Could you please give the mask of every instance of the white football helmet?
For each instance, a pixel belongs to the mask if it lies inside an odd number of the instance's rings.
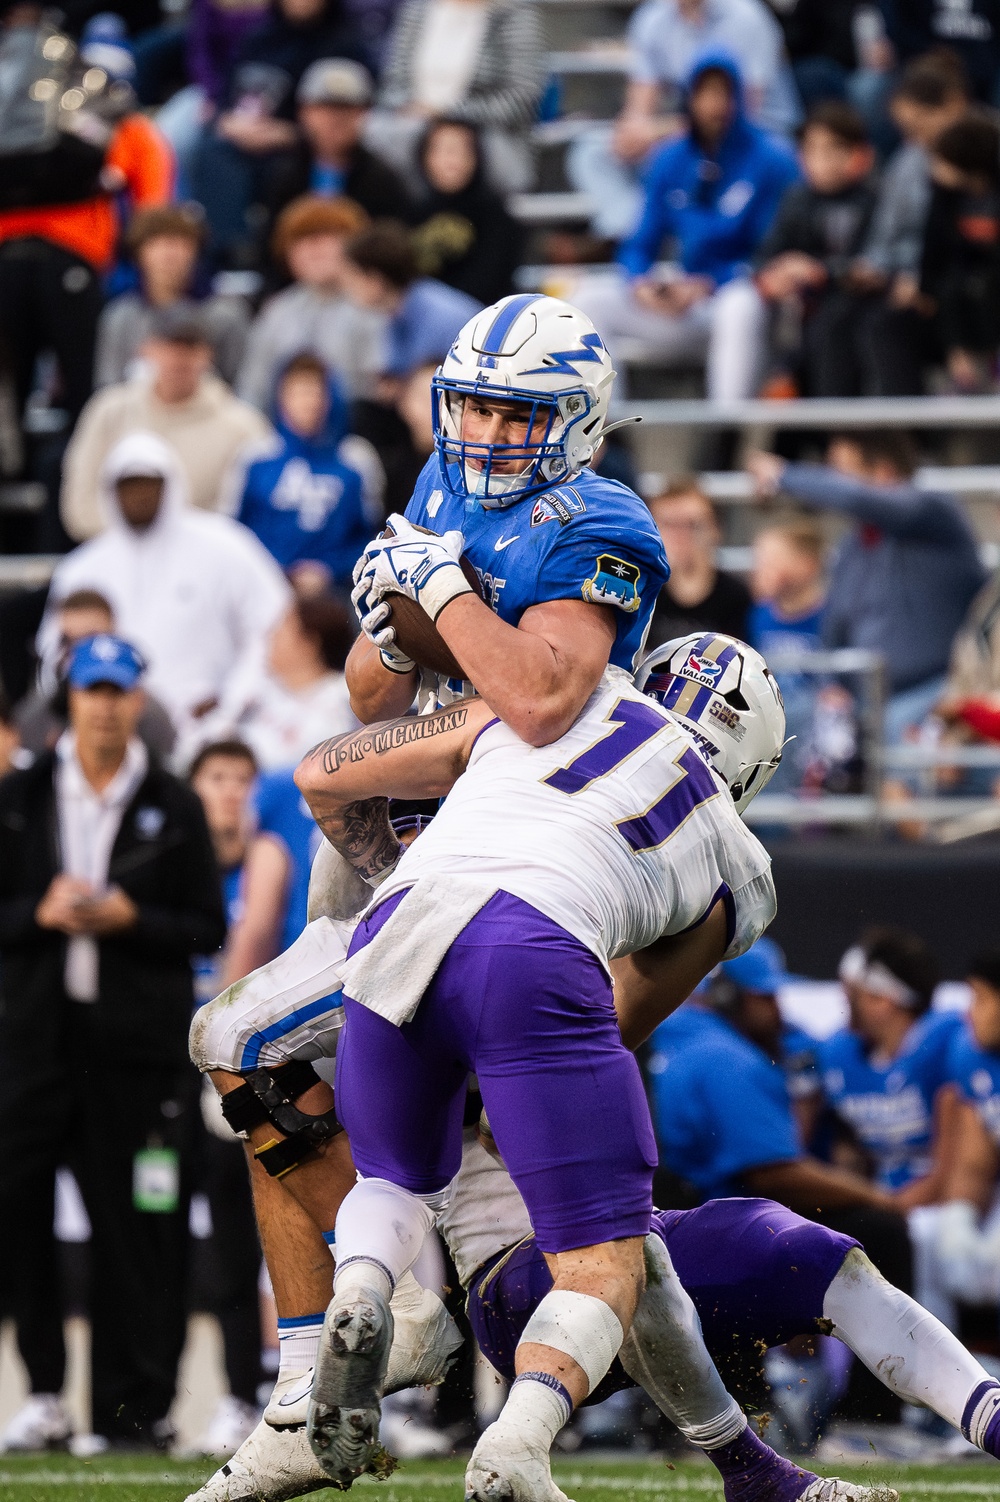
[[[647,655],[635,675],[635,685],[673,713],[693,736],[708,761],[726,783],[740,814],[769,781],[780,763],[785,736],[785,712],[779,687],[760,652],[730,636],[695,633],[667,642]]]
[[[562,300],[533,293],[509,296],[476,314],[461,330],[432,382],[433,429],[445,485],[453,493],[478,498],[486,508],[504,508],[571,478],[592,461],[601,443],[615,371],[605,348],[589,317]],[[526,444],[519,445],[465,442],[462,437],[462,415],[466,397],[487,394],[531,407],[531,426]],[[496,462],[524,459],[517,473],[494,471]]]

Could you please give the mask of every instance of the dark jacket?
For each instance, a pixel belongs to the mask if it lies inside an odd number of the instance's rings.
[[[920,269],[921,290],[937,303],[939,336],[945,348],[959,347],[984,352],[995,350],[1000,340],[1000,190],[996,187],[982,195],[933,187]]]
[[[523,230],[507,211],[502,198],[487,187],[478,172],[467,188],[455,193],[445,193],[429,188],[421,205],[420,224],[415,237],[422,271],[488,305],[514,291],[513,275],[523,258]]]
[[[184,1065],[193,999],[191,955],[215,952],[224,941],[226,928],[220,882],[204,816],[197,796],[171,775],[153,766],[125,811],[109,862],[108,882],[120,886],[139,908],[139,920],[132,929],[99,941],[99,995],[96,1003],[71,1002],[64,989],[65,935],[38,927],[34,911],[61,865],[53,773],[56,756],[48,752],[29,769],[0,779],[0,1044],[4,1053],[31,1050],[59,1051],[71,1013],[86,1012],[92,1037],[106,1061],[123,1066]]]
[[[396,172],[363,146],[358,146],[342,192],[363,207],[372,219],[392,218],[411,223],[415,216],[414,202],[406,185]],[[289,202],[311,191],[312,155],[307,145],[303,143],[294,149],[276,156],[265,178],[263,199],[267,213],[267,226],[262,238],[264,244],[268,242],[278,215]]]
[[[291,120],[295,112],[295,91],[302,76],[312,63],[324,58],[341,57],[365,63],[367,56],[362,40],[353,22],[344,15],[337,0],[330,0],[316,19],[304,24],[292,24],[275,5],[267,19],[247,33],[238,47],[230,67],[224,90],[226,107],[230,108],[247,95],[260,96],[266,113]]]
[[[868,178],[838,194],[821,194],[803,181],[788,188],[781,201],[777,215],[755,258],[755,267],[760,268],[779,255],[792,251],[804,253],[822,262],[833,281],[842,275],[863,246],[877,199],[874,183]]]
[[[889,34],[902,61],[937,47],[948,47],[959,55],[977,95],[988,102],[993,102],[997,71],[1000,66],[1000,0],[968,0],[967,4],[954,4],[947,0],[879,0],[879,7],[885,18]]]

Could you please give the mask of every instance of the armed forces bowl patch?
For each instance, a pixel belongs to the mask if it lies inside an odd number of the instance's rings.
[[[581,591],[584,601],[613,606],[627,613],[634,613],[640,607],[641,599],[638,587],[641,569],[636,565],[608,553],[597,556],[594,575],[583,582]]]

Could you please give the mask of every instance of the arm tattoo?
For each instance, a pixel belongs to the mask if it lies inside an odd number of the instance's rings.
[[[447,732],[462,729],[468,717],[468,706],[459,706],[424,716],[408,717],[374,730],[368,729],[345,733],[322,742],[309,753],[309,757],[321,759],[324,772],[331,776],[346,762],[357,763],[372,755],[382,756],[389,752]]]
[[[329,815],[317,817],[317,822],[327,839],[349,862],[364,880],[373,881],[395,865],[402,848],[388,820],[388,799],[372,798],[348,803]]]

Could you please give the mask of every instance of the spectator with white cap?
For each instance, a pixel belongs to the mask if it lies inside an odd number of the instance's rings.
[[[137,431],[114,446],[101,471],[100,501],[110,522],[105,531],[61,560],[54,574],[47,609],[38,634],[39,655],[46,658],[55,644],[57,604],[67,595],[82,588],[99,590],[111,604],[118,629],[141,649],[149,662],[148,686],[171,715],[179,736],[178,760],[193,743],[212,738],[236,715],[247,681],[255,682],[267,634],[287,609],[292,593],[277,564],[249,530],[229,518],[191,509],[187,485],[177,454],[157,434]]]

